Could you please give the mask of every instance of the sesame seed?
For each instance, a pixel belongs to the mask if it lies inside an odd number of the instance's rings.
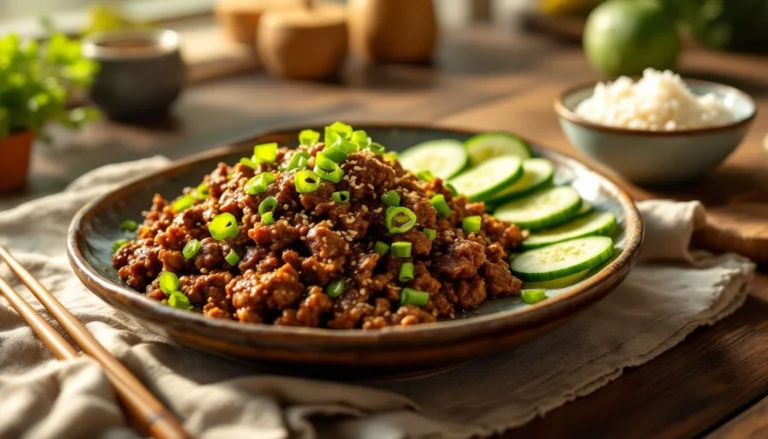
[[[286,203],[286,204],[283,205],[283,208],[286,210],[288,210],[290,206]]]
[[[354,165],[353,170],[358,171],[362,171],[362,168],[359,166],[355,166]]]
[[[300,240],[304,241],[306,240],[306,236],[302,236],[301,235]]]
[[[355,220],[355,218],[353,217],[348,217],[346,220],[346,222],[350,224],[354,222]]]
[[[367,206],[366,205],[362,205],[362,209],[364,212],[368,212],[369,210]]]
[[[343,180],[348,181],[349,179],[349,175],[344,175],[343,178]]]

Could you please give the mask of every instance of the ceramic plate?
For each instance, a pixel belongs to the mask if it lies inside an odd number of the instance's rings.
[[[111,265],[111,243],[122,237],[119,225],[124,218],[139,218],[142,211],[150,208],[153,194],[159,193],[172,200],[185,187],[194,186],[220,162],[234,163],[256,144],[276,141],[282,144],[295,145],[299,129],[286,129],[268,133],[232,146],[219,149],[175,163],[166,170],[135,180],[87,204],[73,219],[68,236],[68,254],[76,274],[91,291],[112,306],[150,328],[183,344],[219,355],[284,371],[313,374],[381,376],[416,373],[448,366],[511,347],[550,330],[610,293],[628,274],[637,257],[642,242],[643,228],[640,216],[630,196],[613,181],[571,158],[532,144],[534,155],[549,158],[556,166],[556,184],[572,184],[596,209],[614,212],[621,229],[614,237],[616,249],[612,260],[595,270],[589,277],[574,285],[549,292],[549,299],[534,305],[524,305],[516,298],[488,300],[476,309],[438,323],[369,331],[290,327],[240,323],[215,319],[165,306],[123,285]],[[370,136],[391,150],[402,150],[421,141],[443,138],[465,140],[476,133],[448,129],[412,126],[386,126],[357,124],[356,128],[366,130]]]

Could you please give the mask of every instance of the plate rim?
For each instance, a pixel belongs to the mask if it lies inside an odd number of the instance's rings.
[[[619,256],[576,287],[553,298],[531,306],[464,319],[442,320],[435,323],[373,330],[355,329],[351,330],[251,324],[205,317],[197,313],[174,309],[107,278],[99,270],[88,263],[79,244],[84,238],[82,227],[98,210],[102,203],[118,200],[138,186],[147,181],[181,175],[198,162],[214,159],[246,149],[244,143],[266,138],[296,133],[308,126],[288,125],[264,129],[230,142],[226,145],[173,161],[168,167],[130,180],[91,200],[78,210],[70,224],[67,235],[67,254],[74,272],[87,289],[114,308],[106,296],[130,305],[133,310],[147,309],[151,312],[131,313],[119,310],[135,319],[149,318],[164,325],[188,329],[192,327],[209,335],[215,332],[234,332],[251,340],[267,341],[276,337],[282,338],[281,342],[313,341],[325,345],[372,346],[393,345],[405,346],[423,344],[424,340],[432,342],[443,342],[475,338],[505,329],[522,329],[535,327],[563,315],[570,314],[610,294],[617,285],[605,288],[602,284],[622,281],[637,260],[644,238],[644,228],[641,216],[631,196],[617,181],[568,154],[553,150],[521,136],[536,151],[584,169],[600,178],[618,202],[625,216],[626,244]],[[454,127],[438,124],[358,122],[351,125],[360,128],[442,131],[464,136],[469,136],[489,131]],[[314,125],[319,128],[325,125]]]

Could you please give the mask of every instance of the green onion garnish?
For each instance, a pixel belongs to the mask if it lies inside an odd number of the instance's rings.
[[[401,234],[406,232],[416,225],[417,217],[413,211],[405,207],[391,207],[387,209],[385,217],[385,224],[388,230],[392,234]]]
[[[323,179],[335,183],[339,183],[342,179],[344,173],[340,166],[333,161],[322,155],[316,156],[314,171]]]
[[[414,264],[411,262],[405,262],[401,264],[399,275],[399,282],[405,282],[412,281],[414,278]]]
[[[201,244],[199,240],[193,239],[186,243],[182,251],[184,258],[188,260],[191,259],[197,255],[201,248]]]
[[[222,213],[213,218],[213,219],[209,224],[209,231],[212,237],[217,240],[222,241],[235,238],[240,233],[236,217],[230,213]]]
[[[180,309],[191,310],[194,308],[189,301],[189,300],[182,292],[178,291],[173,291],[170,295],[168,299],[168,305],[174,308]]]
[[[381,256],[382,256],[386,255],[389,251],[390,249],[390,245],[380,241],[376,241],[374,245],[374,251]]]
[[[321,178],[316,172],[308,170],[302,170],[297,172],[294,177],[294,182],[296,190],[301,194],[313,192],[320,186],[321,182]]]
[[[454,197],[458,196],[458,192],[455,188],[451,183],[445,183],[445,186]]]
[[[324,141],[326,148],[330,146],[334,145],[339,142],[342,137],[339,133],[331,129],[329,125],[324,128]]]
[[[394,190],[389,190],[383,194],[381,198],[383,203],[388,207],[394,207],[399,206],[400,202],[400,197],[398,193]]]
[[[336,121],[328,127],[331,131],[341,134],[344,138],[348,138],[353,133],[353,129],[351,126],[338,121]]]
[[[278,202],[276,198],[272,196],[269,196],[261,202],[258,208],[258,212],[262,215],[268,212],[274,212],[278,204]]]
[[[171,295],[174,291],[178,291],[180,287],[180,281],[176,274],[172,272],[164,271],[159,275],[159,285],[161,290],[167,295]]]
[[[309,153],[302,151],[303,152],[298,152],[293,155],[288,163],[287,170],[301,169],[306,168],[308,162],[311,157]]]
[[[350,193],[347,191],[337,191],[332,194],[332,200],[336,202],[342,203],[346,203],[350,201]]]
[[[524,303],[529,304],[534,304],[547,299],[546,290],[542,289],[525,289],[521,291],[521,298]]]
[[[332,298],[338,298],[343,293],[345,285],[343,280],[337,280],[331,282],[325,287],[325,291],[328,296]]]
[[[117,252],[120,248],[129,243],[129,239],[121,239],[113,242],[112,247],[112,252],[113,254]]]
[[[398,157],[397,158],[397,153],[393,152],[388,152],[383,154],[383,157],[385,160],[393,163],[397,161]]]
[[[407,258],[411,257],[412,249],[412,243],[403,241],[404,242],[395,242],[391,245],[391,249],[392,253],[395,257],[403,258]]]
[[[462,229],[467,232],[476,233],[480,231],[482,222],[482,217],[478,215],[473,215],[475,216],[470,216],[463,218],[462,223]]]
[[[172,210],[176,213],[180,213],[188,209],[193,206],[195,201],[194,197],[191,193],[182,196],[176,199],[172,204]]]
[[[202,201],[208,198],[209,194],[209,186],[204,183],[200,183],[202,184],[198,185],[195,191],[195,198],[200,201]]]
[[[274,213],[270,211],[266,212],[261,215],[261,222],[267,225],[272,225],[276,222],[274,217]]]
[[[320,133],[316,131],[309,129],[305,129],[307,130],[302,130],[299,134],[299,141],[301,145],[311,146],[317,143],[320,137]]]
[[[344,138],[340,138],[342,139],[338,142],[338,145],[342,147],[348,153],[346,154],[350,154],[359,150],[359,146]]]
[[[120,224],[120,228],[122,231],[129,232],[134,232],[137,230],[138,226],[137,222],[132,220],[125,220]]]
[[[337,163],[344,161],[347,157],[348,153],[346,148],[340,145],[330,145],[332,146],[327,146],[322,150],[322,155],[333,161]]]
[[[421,231],[431,240],[429,241],[433,241],[436,239],[437,231],[434,229],[429,228],[425,228]]]
[[[258,168],[259,164],[251,158],[245,157],[244,157],[239,160],[239,163],[254,169]]]
[[[434,180],[435,178],[434,174],[431,171],[427,170],[423,170],[417,174],[417,177],[422,180],[428,182]]]
[[[238,262],[240,262],[241,258],[232,248],[225,258],[225,261],[231,266],[236,266]]]
[[[357,130],[352,132],[349,138],[350,141],[358,145],[358,147],[362,148],[366,147],[370,143],[370,139],[367,134],[364,130]]]
[[[434,196],[430,200],[430,204],[436,209],[439,216],[443,218],[449,217],[452,213],[452,211],[445,199],[444,195],[439,194]]]
[[[427,292],[421,291],[406,287],[402,291],[400,297],[400,303],[403,305],[413,305],[421,307],[427,305],[429,298],[429,293]]]
[[[262,163],[273,163],[276,161],[278,149],[278,144],[274,142],[272,143],[262,144],[254,146],[254,158],[258,161]]]
[[[373,154],[377,155],[381,155],[385,153],[386,152],[386,148],[382,145],[379,143],[375,142],[371,142],[371,143],[367,145],[367,147]]]
[[[270,172],[263,172],[248,180],[244,186],[244,190],[247,194],[252,195],[256,195],[267,191],[269,185],[275,181],[275,176]]]

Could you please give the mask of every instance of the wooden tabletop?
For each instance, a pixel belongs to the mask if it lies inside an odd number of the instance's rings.
[[[425,123],[482,130],[500,129],[515,132],[549,147],[583,158],[566,140],[551,109],[553,101],[566,86],[598,78],[587,66],[579,47],[488,26],[446,31],[432,66],[366,66],[351,62],[342,80],[326,83],[279,81],[257,71],[192,86],[181,99],[172,118],[135,127],[103,121],[74,134],[56,130],[54,146],[36,145],[29,189],[24,194],[0,198],[0,210],[29,198],[57,191],[79,175],[101,165],[159,154],[174,158],[190,155],[263,130],[281,125],[323,123],[331,120]],[[643,366],[629,370],[606,387],[504,436],[509,438],[558,437],[620,438],[735,437],[765,437],[768,423],[768,347],[768,274],[759,274],[751,286],[750,297],[740,310],[712,327],[697,330],[686,341]],[[720,168],[696,182],[664,188],[627,187],[638,198],[662,197],[703,200],[708,206],[724,202],[737,193],[753,189],[768,189],[768,155],[761,144],[768,131],[768,59],[747,55],[719,54],[692,50],[685,53],[680,67],[683,75],[724,81],[754,95],[760,111],[744,144]]]

